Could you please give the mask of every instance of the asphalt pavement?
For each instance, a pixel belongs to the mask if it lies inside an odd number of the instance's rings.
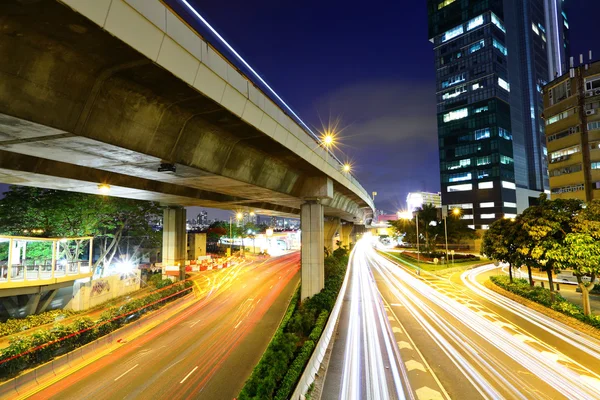
[[[40,385],[36,392],[22,398],[43,399],[197,399],[232,399],[237,395],[267,346],[283,315],[299,279],[299,253],[225,269],[213,274],[196,288],[203,293],[196,303],[153,329],[126,343],[111,353],[48,386]]]

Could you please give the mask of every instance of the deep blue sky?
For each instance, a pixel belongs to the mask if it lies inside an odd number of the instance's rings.
[[[378,191],[376,201],[378,208],[391,212],[404,207],[407,192],[419,190],[439,191],[439,182],[433,56],[432,46],[427,37],[427,19],[425,1],[374,1],[366,2],[331,0],[292,2],[277,0],[248,1],[244,0],[212,1],[189,0],[197,9],[309,125],[320,129],[321,121],[339,118],[344,129],[340,136],[343,155],[353,160],[355,173],[367,191]],[[572,54],[578,54],[592,48],[595,60],[600,59],[599,30],[589,17],[600,15],[600,0],[568,0],[571,31]],[[209,219],[227,214],[209,211]],[[176,4],[181,0],[166,0],[171,4]]]
[[[190,0],[197,9],[309,125],[320,128],[322,120],[339,118],[346,129],[339,135],[343,153],[354,161],[354,172],[368,192],[377,191],[376,206],[389,212],[405,207],[406,193],[418,190],[439,191],[439,180],[435,99],[435,76],[432,44],[428,41],[426,1],[381,1],[361,2],[310,0],[298,3],[269,0],[254,2],[236,0],[225,3]],[[596,60],[600,58],[599,29],[590,30],[590,15],[600,15],[600,0],[568,0],[571,31],[572,54],[577,54],[592,49]]]

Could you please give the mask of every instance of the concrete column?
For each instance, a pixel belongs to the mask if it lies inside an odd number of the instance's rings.
[[[41,297],[41,293],[33,293],[35,294],[30,294],[25,309],[25,314],[26,316],[35,314],[37,310],[39,302]]]
[[[319,200],[310,200],[301,205],[301,301],[318,293],[324,286],[324,232],[323,207]]]
[[[54,298],[58,291],[58,289],[53,289],[46,293],[43,298],[41,298],[37,307],[36,313],[41,313],[45,311],[50,304]]]
[[[186,212],[185,208],[165,208],[163,215],[163,233],[162,266],[170,266],[179,265],[180,269],[179,280],[185,279],[185,263],[187,254],[186,227]]]
[[[324,221],[324,247],[328,249],[330,252],[334,251],[337,247],[335,244],[335,238],[336,234],[340,229],[340,218],[329,218]]]
[[[354,229],[354,224],[352,223],[348,223],[341,225],[341,231],[340,235],[342,244],[342,246],[346,246],[349,250],[351,242],[351,236]]]

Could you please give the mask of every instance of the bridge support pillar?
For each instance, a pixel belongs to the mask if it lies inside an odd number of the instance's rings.
[[[351,237],[354,227],[354,224],[351,223],[341,224],[341,232],[340,234],[342,246],[344,246],[350,249]]]
[[[324,231],[323,208],[320,200],[307,200],[301,207],[301,301],[318,293],[324,288]]]
[[[179,280],[185,279],[185,265],[187,249],[186,232],[186,212],[185,208],[165,208],[163,215],[163,235],[162,262],[163,268],[166,266],[175,266],[179,265]]]
[[[329,218],[324,221],[324,247],[328,249],[330,252],[334,251],[337,247],[335,241],[336,233],[340,231],[340,223],[341,223],[339,218]]]

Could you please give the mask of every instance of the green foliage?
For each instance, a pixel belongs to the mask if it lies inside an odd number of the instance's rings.
[[[158,247],[160,240],[160,233],[153,230],[150,221],[160,219],[160,209],[156,203],[115,197],[102,196],[29,187],[11,186],[4,198],[0,199],[0,234],[25,236],[32,235],[31,230],[42,230],[45,237],[73,237],[92,236],[99,240],[101,253],[99,260],[110,262],[117,253],[127,253],[134,257],[140,249]],[[68,259],[78,259],[83,248],[63,246]],[[39,249],[32,248],[33,258],[48,258],[48,250],[38,243]],[[122,240],[125,237],[134,238],[128,240],[126,248]],[[30,257],[28,243],[28,257]]]
[[[33,328],[43,325],[56,322],[62,319],[77,313],[77,312],[69,310],[52,310],[40,314],[30,315],[22,319],[10,319],[0,324],[0,336],[6,336],[14,334]]]
[[[136,318],[143,313],[161,306],[187,293],[182,290],[193,286],[191,281],[173,283],[169,280],[164,280],[170,282],[161,291],[149,295],[141,299],[134,300],[121,307],[113,307],[103,312],[98,320],[94,321],[88,317],[79,318],[67,325],[57,324],[50,328],[40,330],[28,336],[18,336],[10,341],[10,345],[0,352],[0,360],[5,360],[15,356],[19,356],[0,364],[0,378],[5,378],[13,375],[24,369],[33,367],[90,342],[115,330]],[[151,304],[162,299],[166,300],[156,304]]]
[[[348,248],[339,248],[325,259],[325,287],[321,292],[299,304],[299,291],[297,291],[278,329],[263,356],[253,371],[239,395],[239,400],[287,399],[291,394],[322,333],[343,282],[348,262]]]

